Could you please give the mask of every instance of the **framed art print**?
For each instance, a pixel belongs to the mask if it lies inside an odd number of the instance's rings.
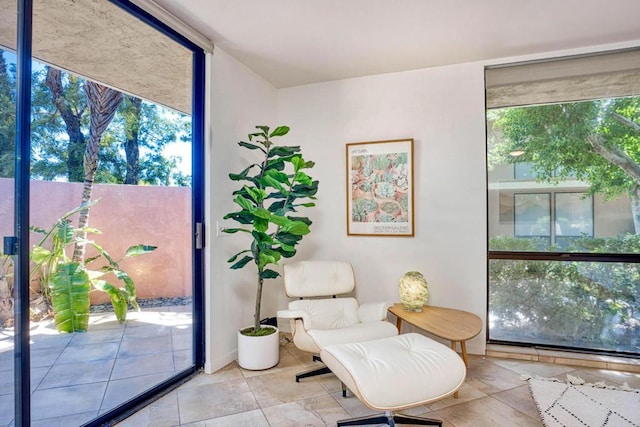
[[[413,193],[413,139],[351,143],[346,144],[347,170],[347,235],[384,236],[414,236]]]

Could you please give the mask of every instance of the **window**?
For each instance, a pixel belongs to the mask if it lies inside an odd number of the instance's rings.
[[[528,238],[535,237],[550,238],[551,234],[551,202],[550,194],[514,194],[515,208],[515,236]]]
[[[640,49],[486,69],[487,105],[489,341],[635,355],[640,354],[640,279],[640,177],[635,171],[640,165],[640,137],[636,130],[640,125]]]
[[[554,220],[555,228],[555,240],[557,245],[564,248],[568,247],[573,239],[584,237],[593,237],[593,205],[591,196],[583,193],[555,193],[555,216]]]

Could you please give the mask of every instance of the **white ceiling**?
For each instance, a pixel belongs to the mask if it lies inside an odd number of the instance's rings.
[[[352,77],[523,55],[629,41],[640,40],[640,0],[294,0],[155,0],[156,3],[210,39],[218,46],[279,88]]]

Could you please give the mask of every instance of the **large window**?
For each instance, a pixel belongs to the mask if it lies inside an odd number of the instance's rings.
[[[487,69],[487,119],[489,290],[489,340],[496,342],[640,355],[640,177],[640,49]]]

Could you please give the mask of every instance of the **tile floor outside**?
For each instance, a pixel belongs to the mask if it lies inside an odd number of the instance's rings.
[[[140,312],[129,312],[126,324],[119,324],[112,313],[92,314],[88,333],[59,334],[50,320],[32,324],[30,332],[31,352],[32,427],[68,427],[80,425],[111,409],[191,365],[192,319],[190,305],[144,309]],[[0,330],[0,426],[13,426],[14,411],[13,334],[11,329]]]
[[[339,381],[331,374],[295,381],[295,374],[314,365],[309,354],[301,352],[284,339],[279,364],[272,369],[261,371],[249,371],[239,368],[235,362],[210,375],[200,374],[118,424],[118,427],[164,426],[215,427],[239,426],[243,427],[334,426],[338,420],[374,413],[351,394],[343,399]],[[444,427],[542,426],[527,384],[520,376],[524,374],[565,379],[567,374],[578,376],[589,382],[605,381],[609,385],[621,385],[626,382],[633,388],[640,388],[640,374],[555,364],[476,356],[471,355],[465,384],[460,390],[458,400],[451,397],[404,411],[408,414],[441,419]]]

